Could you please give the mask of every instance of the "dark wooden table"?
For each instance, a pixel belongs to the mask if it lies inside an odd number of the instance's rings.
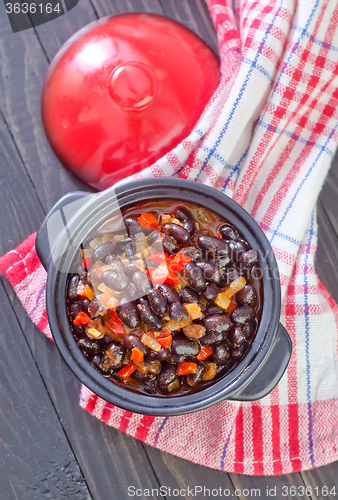
[[[56,348],[30,321],[7,281],[1,276],[0,289],[1,319],[0,393],[0,498],[4,500],[43,499],[99,500],[128,498],[128,485],[143,489],[159,489],[160,485],[177,489],[199,485],[209,488],[228,488],[233,496],[236,488],[241,488],[242,498],[271,498],[266,489],[277,488],[277,498],[296,498],[293,493],[282,497],[282,486],[319,486],[319,492],[324,485],[330,489],[337,484],[338,462],[312,471],[276,477],[252,477],[221,472],[199,466],[159,451],[99,422],[80,408],[78,402],[80,384],[65,365]],[[3,2],[0,6],[0,166],[1,208],[0,255],[11,250],[38,228],[46,213],[61,196],[72,190],[91,190],[67,172],[55,158],[44,136],[39,113],[41,87],[48,64],[62,44],[81,27],[101,16],[130,11],[146,11],[165,15],[181,22],[200,35],[217,52],[217,42],[213,27],[203,0],[80,0],[79,5],[66,15],[47,24],[12,35]],[[317,271],[330,292],[338,299],[338,263],[337,259],[338,235],[337,199],[338,193],[338,162],[336,157],[318,203],[319,221],[319,247],[317,259]],[[313,488],[311,499],[325,497]],[[188,495],[184,498],[204,498],[201,494],[196,497]],[[164,498],[155,494],[150,498]]]

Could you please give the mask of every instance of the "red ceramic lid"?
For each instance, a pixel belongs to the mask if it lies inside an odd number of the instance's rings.
[[[186,137],[193,128],[220,80],[219,62],[216,56],[201,39],[180,24],[160,16],[150,14],[132,13],[102,19],[89,25],[74,35],[61,49],[52,62],[46,74],[42,95],[42,118],[46,134],[55,153],[64,165],[83,180],[99,189],[104,189],[152,164]]]

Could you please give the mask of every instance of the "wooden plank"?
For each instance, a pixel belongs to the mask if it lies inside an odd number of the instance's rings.
[[[324,498],[335,499],[338,495],[338,483],[337,479],[338,475],[338,461],[333,463],[310,471],[301,472],[301,475],[308,488],[308,493],[310,493],[313,500],[321,500]]]
[[[91,498],[83,476],[70,447],[32,356],[2,285],[0,285],[0,300],[2,312],[1,331],[3,339],[0,362],[0,397],[1,401],[0,412],[0,445],[2,451],[0,455],[1,470],[0,481],[2,498],[24,500],[49,498],[83,500]]]
[[[104,0],[91,0],[94,7],[99,17],[111,15],[115,15],[123,13],[132,12],[148,12],[158,14],[163,14],[163,10],[159,1],[157,0],[126,0],[122,2],[118,0],[110,0],[108,3]]]
[[[43,132],[40,115],[40,97],[42,85],[48,62],[33,28],[13,35],[6,15],[4,3],[0,2],[0,50],[1,54],[0,67],[0,108],[5,119],[31,179],[41,201],[44,211],[48,211],[61,196],[71,190],[90,190],[87,186],[64,169],[54,155]],[[63,17],[50,23],[52,24],[63,19]]]
[[[260,498],[261,500],[270,499],[274,497],[278,499],[284,498],[290,500],[296,498],[292,490],[290,490],[291,486],[297,489],[304,487],[304,483],[299,473],[287,474],[280,476],[251,476],[235,474],[230,473],[230,477],[235,488],[241,492],[241,499],[250,500],[254,498]],[[307,499],[311,499],[311,496],[308,496]]]
[[[58,353],[55,345],[45,338],[43,334],[36,329],[16,297],[10,285],[6,281],[6,287],[12,300],[22,328],[46,387],[63,425],[69,441],[74,450],[95,499],[105,499],[107,491],[116,491],[124,499],[127,484],[157,488],[158,484],[152,471],[141,443],[99,422],[80,408],[78,404],[80,384],[68,369]],[[1,254],[13,248],[33,231],[37,229],[43,218],[43,211],[9,134],[0,119],[0,160],[3,206],[0,214],[1,232]],[[13,361],[8,364],[11,376],[18,369]],[[63,479],[63,471],[59,472],[61,484],[68,484]],[[44,445],[48,444],[43,435],[40,442]],[[31,459],[38,460],[33,449]],[[25,498],[20,491],[19,499]],[[52,498],[64,498],[56,495]],[[40,385],[35,389],[40,392]],[[30,404],[26,404],[30,412]],[[36,497],[30,496],[29,500]],[[39,413],[43,413],[42,407]]]
[[[157,477],[160,483],[164,487],[163,494],[170,491],[177,490],[184,494],[178,497],[188,499],[213,497],[212,490],[223,490],[221,496],[234,496],[234,488],[228,474],[224,472],[198,465],[170,454],[148,446],[146,446],[146,451],[150,459]],[[199,488],[202,487],[202,492]]]
[[[332,162],[331,168],[329,172],[328,176],[319,197],[320,201],[321,201],[334,230],[336,235],[338,235],[338,151]]]
[[[212,22],[205,0],[187,0],[182,2],[182,0],[161,0],[161,3],[166,16],[174,20],[183,24],[198,35],[213,49],[216,54],[218,54],[218,48],[217,35]]]

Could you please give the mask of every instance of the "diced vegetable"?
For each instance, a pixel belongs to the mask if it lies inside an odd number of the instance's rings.
[[[142,232],[143,233],[138,233],[134,235],[136,240],[136,252],[139,253],[145,251],[148,246],[147,239],[146,235]]]
[[[201,325],[191,323],[183,328],[183,332],[185,336],[191,339],[198,339],[204,336],[206,331],[205,327]]]
[[[180,385],[180,382],[178,378],[177,377],[174,381],[167,385],[167,390],[169,393],[173,391],[174,390],[179,389]]]
[[[218,294],[215,300],[216,305],[226,310],[229,306],[231,302],[226,292],[222,292]]]
[[[154,215],[150,213],[145,213],[147,214],[143,214],[138,218],[139,222],[142,227],[157,227],[158,223],[158,222]]]
[[[88,337],[92,338],[97,339],[103,336],[103,333],[102,333],[96,329],[92,327],[87,327],[86,329],[86,333]]]
[[[172,336],[171,334],[164,337],[157,338],[157,342],[163,347],[166,349],[168,349],[170,346],[172,342]]]
[[[211,363],[207,363],[205,367],[206,370],[202,380],[204,381],[208,381],[213,379],[216,375],[217,371],[217,367],[216,363],[210,362]]]
[[[97,297],[102,307],[108,309],[115,309],[118,304],[118,301],[114,296],[107,292],[105,292],[105,293],[97,295]]]
[[[109,293],[114,296],[116,292],[103,283],[100,283],[97,287],[98,290],[103,293]]]
[[[229,287],[231,286],[229,286],[225,288],[223,292],[229,299],[234,295],[235,295],[236,292]]]
[[[132,362],[130,363],[117,372],[117,374],[125,380],[129,378],[133,372],[137,369],[135,365]]]
[[[115,322],[111,319],[105,321],[105,325],[112,331],[118,334],[123,336],[125,335],[125,331],[123,325]]]
[[[196,374],[198,369],[198,365],[196,363],[192,362],[183,361],[177,365],[177,374],[178,376],[192,374]]]
[[[179,284],[179,280],[175,273],[170,270],[166,262],[162,262],[157,268],[148,267],[148,273],[150,277],[153,284],[154,285],[165,283],[171,284],[176,285],[174,284]]]
[[[178,321],[174,320],[170,320],[169,322],[165,324],[165,328],[171,331],[178,331],[182,328],[186,326],[191,323],[191,320],[189,319],[185,319]]]
[[[170,223],[172,220],[172,218],[170,214],[162,214],[160,218],[160,222],[161,226],[163,224]]]
[[[158,265],[165,261],[169,258],[169,255],[163,252],[159,253],[156,253],[148,255],[147,260],[148,261],[155,263],[157,265]]]
[[[184,303],[184,306],[190,316],[191,319],[194,320],[203,317],[203,313],[200,307],[197,303]]]
[[[81,281],[79,281],[79,283],[77,287],[77,295],[78,295],[84,298],[88,298],[90,301],[94,297],[95,293],[92,287],[86,284]]]
[[[149,368],[143,361],[141,362],[133,361],[134,364],[138,371],[144,374],[148,374]]]
[[[83,312],[81,312],[74,318],[73,323],[76,325],[84,325],[89,323],[92,321],[90,317],[85,313]]]
[[[206,359],[212,355],[213,354],[213,350],[212,347],[204,346],[202,346],[200,352],[196,357],[196,358],[198,361],[202,361]]]
[[[183,227],[183,226],[182,222],[175,218],[171,218],[169,221],[169,222],[174,223]]]
[[[111,310],[109,310],[109,315],[112,320],[116,323],[119,324],[123,324],[123,323],[116,312],[117,311]]]
[[[227,316],[230,317],[231,313],[238,308],[237,307],[237,306],[233,301],[229,306],[227,310]]]
[[[88,270],[91,269],[92,265],[92,260],[90,256],[88,256],[83,258],[83,267]]]
[[[135,348],[132,349],[131,358],[130,356],[131,361],[139,362],[139,363],[143,361],[144,359],[144,353],[142,350]]]
[[[94,250],[100,245],[104,243],[107,243],[111,241],[113,235],[111,234],[113,233],[108,233],[94,239],[90,242],[90,247]]]
[[[141,338],[142,343],[151,349],[157,352],[159,352],[161,348],[161,346],[156,340],[145,333],[144,333]]]
[[[236,292],[240,291],[241,289],[245,287],[246,283],[246,280],[242,277],[241,276],[239,277],[230,283],[229,288],[230,286],[230,289]]]
[[[170,268],[172,271],[179,272],[183,272],[185,264],[193,260],[191,258],[190,256],[181,253],[179,251],[170,263]]]

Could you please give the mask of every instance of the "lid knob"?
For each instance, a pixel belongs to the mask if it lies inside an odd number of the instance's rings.
[[[158,89],[158,80],[156,74],[150,66],[141,62],[127,62],[116,67],[113,71],[110,77],[108,87],[110,95],[116,104],[122,109],[126,111],[138,111],[143,110],[149,106],[156,96]]]

